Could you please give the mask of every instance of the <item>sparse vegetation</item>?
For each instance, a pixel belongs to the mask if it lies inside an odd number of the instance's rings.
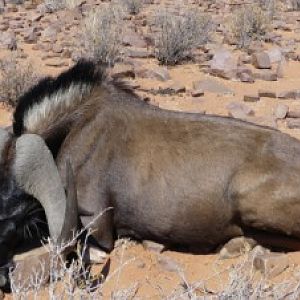
[[[114,5],[112,4],[108,6],[103,6],[93,11],[86,17],[85,22],[84,28],[85,50],[85,55],[90,58],[97,62],[101,62],[107,65],[112,66],[120,58],[121,52],[121,41],[123,29],[123,21],[122,12],[119,5]]]
[[[125,4],[127,10],[130,14],[135,15],[139,13],[141,8],[142,8],[143,3],[142,0],[125,0],[121,1]]]
[[[17,103],[17,99],[31,86],[37,81],[38,77],[35,73],[31,64],[27,63],[21,65],[18,61],[18,55],[15,51],[11,55],[1,60],[0,61],[0,79],[1,77],[0,86],[0,101],[5,104],[14,108]]]
[[[158,28],[158,32],[156,36],[156,58],[163,64],[174,65],[190,57],[193,50],[197,47],[206,43],[209,39],[213,29],[213,22],[209,16],[200,13],[196,10],[186,9],[181,9],[180,14],[174,14],[171,10],[166,9],[156,15],[156,25]]]
[[[266,12],[257,4],[251,5],[245,5],[240,9],[235,12],[232,16],[232,20],[230,24],[230,33],[234,39],[238,47],[243,48],[247,47],[254,40],[262,40],[267,32],[269,28],[270,22],[270,18]]]

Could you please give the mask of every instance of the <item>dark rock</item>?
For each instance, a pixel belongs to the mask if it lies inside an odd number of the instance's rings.
[[[254,78],[257,79],[263,80],[266,81],[277,81],[278,77],[277,78],[277,73],[270,70],[265,70],[263,71],[262,71],[258,73],[254,73]]]
[[[277,97],[283,99],[291,99],[295,100],[300,99],[300,90],[291,90],[289,91],[285,91],[278,93]]]
[[[191,91],[191,96],[194,97],[199,97],[204,96],[204,91],[200,89],[196,89]]]
[[[258,96],[260,97],[273,98],[277,98],[276,92],[268,90],[258,90]]]
[[[260,97],[257,95],[251,95],[247,94],[249,95],[244,95],[243,101],[244,100],[246,102],[256,102],[260,100]]]

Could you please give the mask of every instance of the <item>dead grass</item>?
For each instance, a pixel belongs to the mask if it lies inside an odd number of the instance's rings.
[[[11,107],[15,107],[17,103],[18,98],[28,89],[37,82],[38,76],[33,69],[32,64],[26,62],[21,64],[18,60],[18,52],[14,52],[6,58],[0,60],[0,101],[6,105]]]
[[[234,40],[236,44],[239,48],[245,48],[249,46],[252,41],[257,40],[262,40],[270,28],[270,16],[259,5],[255,4],[245,5],[240,9],[236,10],[231,17],[231,21],[229,23],[229,31],[231,36]]]
[[[121,41],[124,23],[123,20],[123,12],[118,4],[111,4],[109,5],[103,5],[89,13],[85,20],[84,24],[83,35],[85,46],[85,56],[94,60],[94,61],[103,63],[110,66],[115,65],[113,64],[121,58]]]
[[[155,37],[156,41],[156,56],[160,63],[168,65],[176,65],[184,60],[192,57],[192,51],[196,48],[206,43],[209,39],[214,27],[211,18],[207,15],[201,14],[198,10],[181,7],[176,11],[172,11],[169,9],[163,9],[156,14],[155,22],[158,32]]]

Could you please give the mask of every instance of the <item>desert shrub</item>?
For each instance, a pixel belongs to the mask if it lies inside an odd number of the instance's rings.
[[[156,48],[156,58],[163,64],[174,65],[191,56],[192,50],[199,46],[204,44],[209,40],[213,27],[213,23],[211,19],[208,15],[201,14],[198,10],[182,9],[180,14],[174,14],[171,10],[165,9],[156,15],[155,21],[158,31],[155,38]]]
[[[23,64],[19,63],[17,57],[18,57],[17,53],[12,53],[11,55],[1,60],[0,61],[0,101],[14,108],[17,103],[17,99],[32,85],[37,82],[38,78],[36,74],[33,69],[32,64],[28,63]]]
[[[243,48],[248,47],[252,40],[262,40],[267,32],[269,28],[270,23],[270,19],[266,12],[258,5],[254,4],[255,5],[244,5],[244,7],[236,11],[232,16],[232,20],[230,23],[229,29],[230,33],[234,39],[239,48]]]
[[[112,4],[108,6],[104,5],[89,13],[85,20],[83,34],[85,45],[85,55],[97,62],[101,62],[109,66],[113,65],[120,57],[121,41],[123,29],[123,18],[121,8],[117,5]]]
[[[278,0],[258,0],[257,2],[259,6],[265,10],[270,19],[272,19],[274,16],[279,5]]]
[[[141,8],[142,8],[143,3],[142,0],[122,0],[123,4],[124,3],[127,10],[130,14],[135,15],[139,13]]]

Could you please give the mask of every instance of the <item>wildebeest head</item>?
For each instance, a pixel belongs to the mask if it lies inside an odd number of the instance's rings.
[[[9,263],[18,246],[27,241],[37,238],[43,233],[47,232],[49,227],[49,233],[54,242],[60,243],[70,238],[73,229],[77,228],[77,206],[71,169],[70,164],[67,168],[67,196],[64,188],[54,160],[50,151],[41,137],[34,134],[25,134],[16,139],[5,130],[0,129],[0,163],[2,172],[0,176],[0,287],[7,285],[6,275]]]

